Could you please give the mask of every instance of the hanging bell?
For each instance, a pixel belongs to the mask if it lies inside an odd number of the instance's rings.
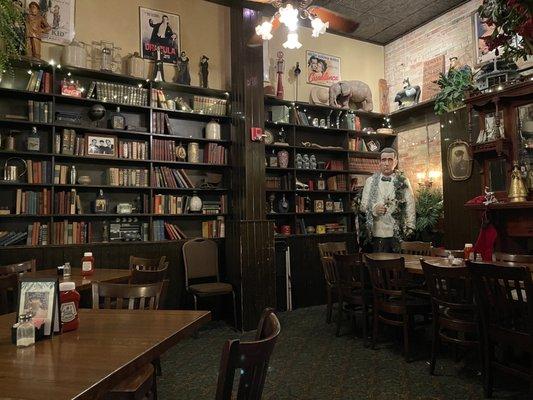
[[[511,176],[511,181],[508,195],[510,202],[525,202],[527,199],[527,190],[522,179],[517,163],[515,163],[513,169]]]

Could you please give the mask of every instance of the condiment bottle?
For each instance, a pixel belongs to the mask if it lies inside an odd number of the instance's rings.
[[[464,258],[465,260],[469,260],[471,258],[471,254],[473,249],[473,245],[470,243],[466,243],[464,249]]]
[[[60,296],[60,311],[62,332],[66,332],[78,329],[79,325],[78,311],[80,299],[80,294],[76,290],[74,282],[63,282],[59,284]]]
[[[27,347],[33,345],[35,342],[35,328],[32,322],[32,318],[31,313],[26,313],[21,315],[20,314],[20,318],[19,324],[17,328],[17,341],[16,343],[17,347]]]
[[[92,253],[93,252],[85,252],[83,257],[82,260],[82,270],[81,272],[82,276],[88,276],[93,274],[94,270],[94,259]]]

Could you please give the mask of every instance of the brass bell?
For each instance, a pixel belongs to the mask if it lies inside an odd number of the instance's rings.
[[[528,193],[521,176],[517,163],[515,163],[513,169],[511,176],[511,181],[508,196],[510,202],[525,202],[527,199],[527,195]]]

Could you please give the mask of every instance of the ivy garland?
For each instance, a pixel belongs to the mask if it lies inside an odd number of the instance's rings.
[[[395,222],[393,227],[394,237],[394,241],[395,251],[399,251],[400,242],[404,240],[408,233],[406,225],[406,216],[407,202],[405,198],[405,192],[408,188],[407,180],[403,172],[398,170],[396,172],[396,176],[393,182],[395,195],[394,199],[396,207],[392,214],[391,214]]]
[[[0,0],[0,77],[6,70],[11,69],[11,59],[19,59],[25,48],[25,42],[23,9],[18,2],[11,0]]]

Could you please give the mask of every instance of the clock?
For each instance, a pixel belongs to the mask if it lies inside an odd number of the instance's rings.
[[[264,133],[264,143],[268,145],[270,145],[274,143],[274,137],[271,131],[267,130],[265,130]]]

